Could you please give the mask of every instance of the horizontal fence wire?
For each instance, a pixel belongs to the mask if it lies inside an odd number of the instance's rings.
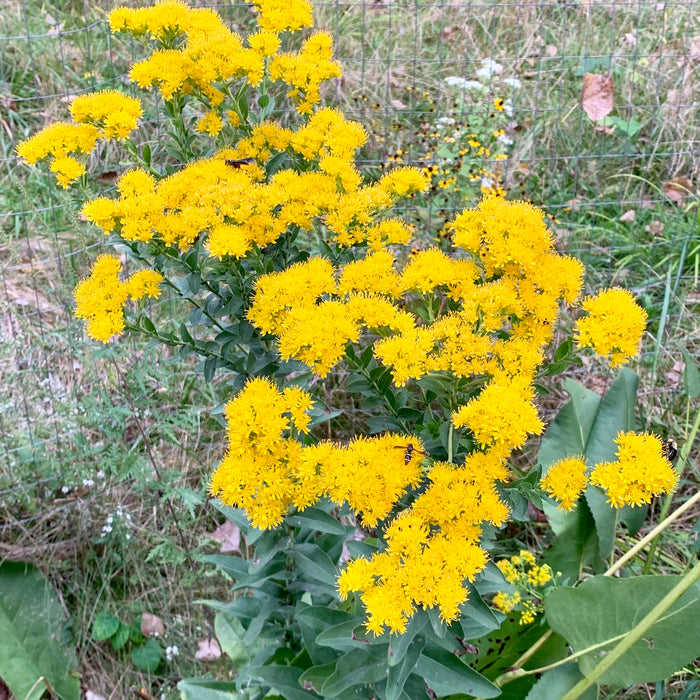
[[[698,248],[697,211],[690,206],[700,180],[700,2],[597,1],[561,2],[445,2],[359,1],[314,3],[316,28],[330,32],[344,76],[325,89],[325,100],[365,126],[369,139],[357,158],[362,170],[372,178],[399,164],[445,170],[424,208],[411,202],[400,210],[419,230],[434,233],[461,209],[475,204],[484,188],[498,183],[510,198],[529,200],[545,208],[562,245],[598,271],[594,283],[622,283],[641,294],[662,296],[672,286],[668,317],[689,325],[689,347],[697,352],[698,326],[689,322],[697,306]],[[52,121],[66,118],[71,97],[103,88],[137,94],[128,79],[129,63],[145,55],[138,43],[110,35],[106,14],[123,2],[43,2],[6,0],[0,23],[0,382],[0,502],[9,504],[0,515],[10,526],[17,503],[24,509],[23,523],[32,521],[32,499],[51,499],[66,488],[77,489],[101,469],[117,469],[115,451],[129,451],[133,434],[124,397],[113,395],[107,354],[85,339],[73,315],[72,289],[88,269],[103,241],[80,217],[74,197],[51,183],[45,171],[31,170],[14,155],[18,143]],[[615,105],[605,120],[594,122],[581,106],[586,73],[612,79]],[[123,153],[110,144],[91,160],[91,171],[106,193],[113,191],[115,174],[124,169]],[[216,9],[234,30],[244,34],[254,27],[255,12],[247,3],[214,2],[194,5]],[[127,366],[167,360],[151,348],[123,341],[118,361]],[[134,401],[146,420],[156,387],[157,379],[134,389]],[[166,138],[153,94],[145,131],[154,142]],[[499,160],[469,144],[489,137],[505,157]],[[464,163],[472,168],[461,189],[444,185]],[[160,314],[181,313],[168,298],[158,306]],[[613,260],[635,261],[636,271],[625,273]],[[179,371],[195,380],[194,366]],[[687,304],[674,301],[690,289]]]

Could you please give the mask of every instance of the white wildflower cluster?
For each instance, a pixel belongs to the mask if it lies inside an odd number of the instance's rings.
[[[117,506],[116,510],[108,515],[101,531],[101,537],[106,537],[112,533],[119,522],[123,524],[127,530],[124,535],[124,536],[127,541],[131,539],[131,534],[128,530],[132,519],[131,513],[125,513],[122,506]]]
[[[165,652],[166,658],[168,662],[174,661],[172,660],[179,655],[179,649],[177,645],[173,645],[171,646],[167,646]]]

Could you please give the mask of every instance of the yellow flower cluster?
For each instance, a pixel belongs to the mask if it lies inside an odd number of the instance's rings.
[[[535,556],[527,550],[521,550],[519,554],[497,562],[496,566],[500,569],[506,581],[512,585],[514,590],[509,592],[503,591],[497,593],[493,599],[494,606],[506,614],[516,610],[520,611],[519,625],[527,625],[534,621],[537,615],[543,611],[542,598],[543,593],[542,589],[553,580],[553,572],[548,565],[537,565]]]
[[[546,475],[540,482],[542,488],[559,503],[559,507],[570,511],[589,483],[599,486],[607,492],[609,504],[617,508],[627,505],[635,506],[650,502],[652,497],[664,493],[669,493],[676,487],[679,477],[672,464],[665,456],[662,443],[658,436],[648,433],[620,432],[615,441],[618,445],[617,460],[598,464],[587,475],[587,466],[582,457],[569,457],[551,465]]]
[[[341,68],[339,64],[332,60],[332,37],[326,33],[320,31],[305,41],[300,52],[296,53],[285,53],[275,56],[270,64],[270,76],[272,80],[280,80],[293,87],[286,95],[292,98],[297,105],[297,110],[302,114],[308,114],[312,112],[312,107],[320,101],[320,86],[325,81],[341,75]]]
[[[559,507],[567,511],[572,510],[574,505],[586,488],[588,481],[586,473],[587,466],[582,456],[577,457],[569,457],[558,461],[550,465],[546,475],[540,481],[541,488],[553,498],[559,502]]]
[[[79,155],[86,155],[93,149],[100,135],[98,129],[94,126],[86,124],[77,124],[69,122],[56,122],[42,130],[17,146],[17,155],[27,161],[30,165],[34,165],[37,161],[50,157],[50,171],[56,174],[59,184],[65,188],[78,179],[85,173],[85,166],[83,161],[74,156]]]
[[[289,96],[293,98],[300,113],[309,115],[320,100],[320,86],[325,81],[341,75],[341,68],[332,58],[332,39],[326,32],[320,32],[310,36],[297,53],[279,53],[280,43],[278,34],[285,31],[293,32],[312,26],[311,5],[305,0],[258,0],[255,4],[260,12],[258,21],[261,31],[250,36],[247,48],[240,37],[228,29],[216,12],[208,9],[192,8],[177,0],[167,0],[152,7],[132,9],[121,7],[109,14],[112,32],[125,32],[137,37],[146,36],[156,41],[159,48],[149,58],[134,65],[130,73],[131,79],[143,88],[158,87],[164,99],[169,100],[180,94],[194,94],[215,108],[223,102],[226,93],[219,86],[244,77],[253,86],[260,85],[267,69],[271,80],[281,80],[290,86]],[[219,123],[214,116],[208,115],[198,128],[213,135],[219,132]]]
[[[648,433],[640,434],[630,433],[619,433],[616,439],[618,447],[616,454],[617,460],[596,465],[590,475],[590,482],[603,488],[607,493],[609,503],[617,508],[629,505],[635,506],[650,502],[653,496],[671,492],[676,487],[679,477],[673,466],[664,455],[662,443],[659,437]]]
[[[292,507],[302,510],[326,495],[338,503],[346,502],[370,528],[388,516],[392,508],[409,486],[417,486],[421,476],[421,443],[416,439],[410,460],[404,459],[407,436],[388,434],[375,438],[354,440],[347,446],[326,442],[304,448],[293,436],[307,429],[310,418],[306,414],[311,405],[311,395],[297,388],[288,388],[280,393],[270,380],[254,379],[226,406],[229,442],[226,456],[212,477],[211,492],[226,504],[244,508],[254,526],[261,528],[275,527]]]
[[[303,129],[296,133],[268,123],[255,128],[250,137],[241,141],[236,149],[225,149],[212,158],[196,161],[158,182],[143,170],[127,171],[118,182],[119,199],[98,198],[87,203],[82,210],[85,217],[108,233],[115,230],[123,239],[147,241],[155,237],[184,251],[202,236],[206,236],[210,255],[222,258],[227,256],[242,257],[256,245],[262,248],[275,241],[293,225],[311,231],[317,218],[323,217],[336,242],[347,245],[379,236],[381,240],[397,241],[393,230],[377,229],[370,225],[377,213],[390,207],[398,200],[396,176],[365,187],[359,185],[359,177],[352,167],[353,150],[364,141],[364,131],[334,110],[324,109],[313,115]],[[262,181],[264,171],[256,165],[234,168],[225,164],[228,158],[252,158],[264,160],[287,149],[296,151],[312,162],[316,159],[322,169],[327,160],[342,161],[350,177],[338,176],[337,172],[281,170],[268,182]],[[423,185],[423,181],[414,179],[418,171],[406,169],[403,178],[411,183],[405,192],[413,193],[412,184]],[[399,238],[405,240],[406,230],[402,229]]]
[[[122,332],[124,328],[123,306],[129,299],[136,300],[146,297],[158,297],[160,293],[159,284],[163,279],[159,273],[151,270],[142,270],[136,272],[124,282],[118,280],[122,265],[118,257],[102,254],[95,262],[88,278],[79,283],[75,289],[76,307],[75,316],[86,321],[88,336],[106,343],[112,337]]]
[[[590,297],[583,302],[582,307],[589,315],[579,320],[577,325],[578,345],[582,347],[593,347],[596,353],[603,356],[610,356],[610,364],[614,368],[624,363],[637,353],[646,324],[647,313],[636,302],[631,292],[620,288],[614,288],[600,292],[596,297]]]
[[[302,510],[325,495],[338,504],[346,502],[366,526],[374,527],[389,516],[408,488],[421,485],[422,444],[418,438],[388,433],[376,438],[358,438],[346,445],[326,442],[304,447],[294,437],[308,426],[309,394],[294,387],[280,392],[268,379],[253,379],[226,407],[229,441],[227,454],[212,477],[211,492],[226,504],[244,508],[253,525],[263,528],[277,526],[292,507]],[[352,591],[360,591],[368,613],[367,628],[379,634],[385,626],[400,633],[418,605],[438,607],[444,620],[453,620],[468,595],[463,582],[472,579],[486,564],[487,554],[479,545],[482,522],[502,525],[508,516],[508,509],[499,497],[494,483],[509,476],[504,460],[491,453],[474,453],[461,468],[448,463],[433,464],[428,483],[411,507],[393,519],[386,529],[387,549],[370,560],[358,559],[350,563],[339,579],[340,596],[346,597]]]
[[[449,622],[458,617],[460,605],[469,597],[463,582],[472,580],[486,565],[488,555],[479,545],[482,523],[489,522],[497,526],[502,525],[509,515],[508,507],[500,500],[494,482],[507,478],[508,472],[500,458],[492,454],[473,453],[462,467],[447,463],[435,463],[428,475],[430,483],[409,508],[392,520],[385,532],[387,549],[369,559],[356,559],[350,562],[338,580],[340,596],[345,599],[352,591],[361,592],[361,597],[368,614],[367,629],[380,635],[386,626],[391,632],[402,633],[417,607],[438,607],[442,619]]]
[[[74,99],[70,108],[74,122],[57,122],[43,129],[17,147],[17,155],[33,166],[38,161],[50,157],[50,171],[56,174],[58,183],[65,188],[80,178],[85,172],[85,159],[99,139],[125,138],[136,126],[137,121],[142,113],[140,102],[117,91],[104,91],[80,96]]]
[[[135,98],[127,96],[115,90],[107,90],[79,96],[73,100],[70,106],[70,112],[74,121],[78,123],[95,125],[99,128],[101,138],[108,139],[124,139],[137,127],[137,123],[143,112],[140,101]]]

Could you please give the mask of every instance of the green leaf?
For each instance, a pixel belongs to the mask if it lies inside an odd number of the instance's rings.
[[[45,694],[47,682],[61,700],[78,700],[80,696],[80,680],[69,675],[78,665],[66,616],[54,591],[49,583],[33,565],[20,562],[5,562],[0,565],[0,676],[16,698],[36,700]],[[46,681],[37,684],[35,690],[30,694],[30,690],[42,676]]]
[[[305,577],[314,579],[318,583],[326,584],[331,587],[335,591],[338,570],[328,555],[316,545],[311,543],[298,544],[289,554],[299,569],[304,572]]]
[[[304,644],[312,660],[315,665],[323,665],[333,662],[338,657],[337,653],[329,647],[324,647],[316,643],[316,639],[322,632],[335,626],[354,619],[353,615],[344,611],[318,606],[308,606],[298,610],[295,616],[300,628]]]
[[[130,634],[130,626],[121,624],[120,625],[117,631],[111,638],[111,642],[113,650],[118,650],[124,647],[129,640]]]
[[[689,399],[696,399],[700,394],[700,372],[692,357],[683,346],[679,346],[682,353],[685,365],[683,375],[684,389]]]
[[[246,631],[237,615],[227,612],[221,611],[216,614],[214,625],[215,633],[221,649],[231,660],[233,667],[238,668],[251,661],[256,654],[264,647],[266,640],[260,635],[248,642]]]
[[[578,668],[573,662],[562,666],[546,671],[535,684],[530,691],[525,700],[560,700],[565,694],[569,690],[575,686],[583,677]],[[597,688],[591,687],[580,697],[584,700],[596,700],[597,696]]]
[[[465,640],[471,640],[485,635],[499,628],[500,624],[499,619],[495,611],[490,608],[484,601],[476,589],[470,584],[468,584],[469,596],[466,602],[460,606],[460,617],[459,621],[463,635]]]
[[[418,660],[415,671],[438,696],[460,693],[486,698],[498,697],[501,691],[487,679],[453,654],[443,649],[436,647],[431,647],[423,650]]]
[[[302,674],[302,670],[291,666],[273,665],[242,668],[239,675],[239,685],[244,687],[248,684],[258,687],[269,687],[282,695],[285,700],[318,700],[318,696],[302,689],[299,680]]]
[[[604,645],[578,659],[581,672],[585,675],[619,642],[621,637],[631,630],[679,581],[680,576],[642,576],[624,579],[597,576],[584,582],[576,588],[560,588],[553,591],[545,600],[547,620],[552,628],[567,639],[575,651],[581,651],[593,645]],[[625,686],[662,680],[700,656],[700,581],[690,588],[645,634],[599,681],[603,685]]]
[[[375,683],[387,677],[388,667],[386,655],[376,654],[363,649],[356,649],[348,652],[339,658],[336,663],[336,670],[326,681],[320,689],[322,695],[332,697],[353,686]]]
[[[417,662],[425,643],[423,635],[418,635],[414,639],[400,662],[390,665],[387,679],[386,694],[386,700],[399,700],[404,688],[406,682],[408,678],[416,669]]]
[[[160,643],[156,638],[150,638],[143,645],[133,650],[131,654],[131,661],[141,670],[150,673],[155,672],[161,663],[162,655],[162,651]]]
[[[310,507],[292,516],[285,517],[285,523],[295,526],[308,528],[312,530],[345,536],[346,532],[346,527],[342,525],[339,521],[318,508]]]
[[[421,632],[427,621],[427,616],[424,610],[419,609],[408,622],[406,629],[402,634],[391,635],[389,655],[389,663],[390,667],[395,665],[401,663],[410,648],[414,638]],[[424,642],[419,645],[423,647]]]
[[[214,377],[216,369],[217,369],[218,357],[214,356],[211,356],[206,358],[203,365],[203,371],[204,377],[206,382],[211,383]]]
[[[182,700],[240,700],[240,696],[236,690],[236,683],[233,681],[219,681],[207,678],[192,678],[181,680],[177,686]]]
[[[118,618],[107,610],[102,610],[96,617],[93,623],[92,630],[92,636],[93,640],[99,642],[109,638],[116,634],[119,629],[121,624]]]

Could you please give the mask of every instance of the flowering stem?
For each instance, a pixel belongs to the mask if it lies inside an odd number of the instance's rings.
[[[645,575],[649,573],[653,562],[658,544],[658,535],[662,530],[661,525],[665,527],[672,521],[671,519],[666,523],[667,514],[670,508],[673,498],[673,494],[668,494],[665,499],[660,512],[659,517],[662,522],[648,534],[645,539],[647,539],[651,536],[654,540],[650,548],[644,567],[643,572]],[[678,470],[679,474],[683,472],[688,455],[700,428],[700,412],[698,412],[696,418],[686,442],[681,451]],[[687,510],[688,503],[700,495],[700,491],[685,504]],[[680,513],[677,510],[672,519],[677,518]],[[629,558],[630,551],[625,556]],[[642,544],[641,542],[636,546],[638,547]]]
[[[691,570],[686,573],[674,587],[633,629],[629,631],[618,645],[613,649],[595,666],[591,672],[563,696],[561,700],[576,700],[590,687],[594,684],[639,640],[684,593],[700,579],[700,561]]]

